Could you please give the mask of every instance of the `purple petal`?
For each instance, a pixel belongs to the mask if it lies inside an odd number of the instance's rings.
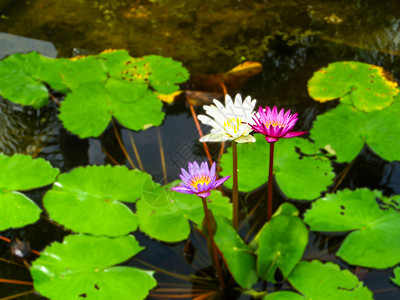
[[[190,175],[193,176],[194,174],[194,167],[193,163],[189,162],[188,165],[188,170]]]
[[[185,177],[187,180],[190,180],[191,176],[185,169],[181,168],[181,176]],[[181,179],[184,181],[186,180]]]
[[[194,194],[194,192],[189,189],[185,188],[187,187],[179,186],[174,186],[176,187],[172,187],[171,190],[182,193],[190,194]]]
[[[213,163],[210,170],[209,175],[210,178],[214,178],[215,176],[216,167],[216,163],[214,161]]]
[[[201,163],[201,165],[200,170],[201,174],[207,174],[209,173],[207,161],[206,163],[205,161]]]
[[[210,195],[210,191],[204,191],[206,192],[197,193],[197,196],[202,198],[206,198]]]
[[[216,181],[215,180],[214,186],[213,188],[217,187],[224,183],[224,182],[230,178],[230,176],[225,176],[227,177],[224,177]]]
[[[200,171],[200,167],[197,162],[193,162],[192,167],[193,165],[193,171],[192,175],[196,175],[199,174]]]
[[[290,132],[283,136],[283,138],[289,138],[299,136],[307,133],[307,131],[304,131],[300,132]]]

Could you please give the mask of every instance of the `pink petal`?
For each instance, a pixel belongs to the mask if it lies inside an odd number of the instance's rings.
[[[268,143],[275,142],[279,140],[278,138],[266,136],[265,139],[266,139]]]
[[[283,136],[281,137],[285,138],[289,138],[299,136],[307,133],[307,131],[303,131],[301,132],[290,132]]]

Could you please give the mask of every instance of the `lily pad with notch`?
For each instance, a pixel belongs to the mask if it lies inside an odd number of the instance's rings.
[[[331,184],[334,176],[330,161],[319,152],[312,143],[304,139],[298,138],[291,139],[281,139],[275,144],[274,173],[277,183],[284,194],[289,198],[303,200],[312,200],[318,198],[323,191]],[[237,145],[238,159],[238,172],[239,190],[243,192],[249,192],[261,186],[266,183],[268,178],[269,158],[269,145],[265,140],[264,136],[259,134],[254,134],[257,142]],[[232,151],[230,147],[227,153],[222,156],[220,165],[222,166],[221,176],[232,175]],[[296,152],[296,148],[300,148],[300,152],[303,147],[307,150],[307,155],[301,156]],[[223,184],[229,188],[232,188],[232,181],[227,181]]]
[[[217,225],[215,236],[214,235],[215,242],[222,253],[223,258],[226,262],[226,265],[236,282],[244,289],[250,289],[258,280],[256,269],[256,258],[252,248],[245,243],[237,232],[233,227],[231,222],[226,218],[218,216],[215,219]]]
[[[366,144],[378,155],[389,161],[400,160],[400,130],[400,124],[398,121],[400,117],[400,101],[396,100],[393,104],[383,110],[366,113],[356,110],[352,106],[344,104],[340,104],[336,107],[317,117],[310,132],[310,136],[319,148],[325,148],[328,146],[333,149],[337,157],[337,162],[350,162],[355,158]]]
[[[181,64],[169,58],[155,56],[148,59],[144,58],[133,58],[124,50],[104,52],[96,56],[89,56],[69,61],[61,71],[61,75],[71,91],[61,104],[59,117],[68,130],[82,138],[99,136],[105,130],[113,116],[122,125],[131,130],[141,130],[160,125],[164,118],[163,105],[158,97],[160,92],[179,89],[178,83],[187,79],[188,75],[186,70]],[[149,69],[150,74],[144,75],[141,67]],[[143,66],[136,65],[138,61],[144,61]]]
[[[33,280],[34,288],[42,295],[50,299],[66,300],[77,299],[94,299],[98,300],[115,299],[133,299],[140,300],[146,298],[150,290],[156,286],[156,281],[153,276],[153,272],[125,266],[114,266],[129,259],[144,249],[139,244],[133,236],[127,236],[115,238],[86,236],[87,235],[68,235],[62,243],[54,242],[41,253],[39,258],[34,261],[30,270]]]
[[[34,202],[25,195],[17,191],[27,191],[33,189],[42,187],[53,183],[60,170],[51,167],[50,163],[40,158],[34,159],[31,156],[19,154],[15,154],[12,156],[0,155],[0,231],[8,229],[21,227],[36,222],[39,218],[41,210]]]
[[[275,283],[275,273],[279,267],[284,279],[288,277],[293,269],[300,260],[304,252],[308,242],[308,232],[307,228],[299,217],[299,212],[294,206],[289,203],[283,203],[275,213],[271,220],[262,228],[257,236],[258,247],[257,254],[257,272],[260,277],[267,281]]]
[[[154,194],[150,189],[150,184],[146,184],[147,188],[141,199],[137,203],[137,215],[139,219],[140,230],[151,237],[166,242],[177,242],[188,238],[191,229],[190,221],[200,226],[204,217],[204,211],[202,201],[197,195],[188,194],[184,194],[172,191],[170,187],[177,185],[176,181],[161,188],[158,184],[154,184],[154,192],[160,192],[162,198],[154,198]],[[220,215],[228,218],[232,218],[232,206],[229,202],[229,198],[225,197],[218,191],[213,190],[207,199],[209,209],[213,211],[214,216]]]
[[[137,217],[130,208],[122,202],[134,203],[140,198],[142,191],[143,183],[150,178],[150,175],[136,170],[130,170],[124,166],[107,166],[97,166],[79,167],[74,169],[68,173],[61,174],[58,178],[52,189],[47,192],[43,200],[44,205],[51,219],[71,230],[81,233],[88,233],[94,235],[119,236],[124,235],[136,230],[138,226],[138,222]]]
[[[0,75],[2,79],[0,82],[0,95],[12,102],[24,105],[29,105],[36,109],[48,104],[49,100],[49,91],[47,85],[56,90],[63,92],[69,91],[67,87],[63,82],[60,76],[60,71],[67,59],[53,59],[43,56],[36,52],[24,54],[14,54],[0,61]]]
[[[367,112],[383,109],[393,103],[393,98],[400,92],[397,88],[397,83],[393,80],[389,79],[382,67],[380,67],[364,63],[350,61],[332,63],[316,72],[308,83],[308,90],[311,97],[320,102],[325,102],[340,98],[341,100],[351,104],[359,110]]]
[[[340,191],[335,194],[329,194],[325,197],[314,202],[311,209],[306,212],[304,220],[310,226],[310,230],[314,231],[329,232],[350,232],[344,240],[336,254],[349,264],[370,268],[384,269],[400,263],[400,215],[398,211],[386,205],[381,207],[378,202],[383,197],[381,192],[377,191],[372,191],[365,188],[353,191],[347,190]]]
[[[289,282],[300,294],[292,292],[276,292],[267,295],[263,300],[286,300],[293,299],[298,300],[303,299],[324,300],[328,299],[333,300],[352,300],[356,299],[369,300],[373,299],[372,292],[359,281],[357,277],[348,270],[341,270],[339,266],[330,262],[323,263],[317,260],[309,262],[305,261],[298,263],[289,277]]]

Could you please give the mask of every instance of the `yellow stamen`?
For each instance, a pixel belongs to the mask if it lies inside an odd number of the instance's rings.
[[[267,121],[269,122],[265,122],[264,124],[266,127],[267,128],[272,125],[274,127],[278,127],[282,128],[287,126],[288,125],[277,121]]]
[[[196,189],[199,184],[208,184],[212,181],[210,177],[206,175],[202,174],[196,176],[191,179],[189,184]]]
[[[233,133],[237,133],[242,122],[240,118],[231,118],[224,122],[224,126],[223,124],[225,130],[229,127],[235,132]]]

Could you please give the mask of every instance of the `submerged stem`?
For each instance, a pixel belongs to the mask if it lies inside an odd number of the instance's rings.
[[[239,212],[238,187],[237,166],[237,143],[234,141],[232,141],[233,164],[233,183],[232,192],[233,212],[233,227],[237,230],[238,230],[239,216]]]
[[[210,241],[213,254],[213,258],[215,263],[217,273],[219,281],[219,284],[221,289],[225,289],[225,283],[224,283],[221,269],[218,257],[218,251],[215,242],[212,230],[210,218],[206,200],[206,198],[202,198],[203,205],[207,227],[208,228],[209,240]]]
[[[156,127],[158,140],[160,152],[160,156],[162,165],[162,169],[164,178],[164,184],[167,184],[167,175],[165,159],[164,151],[162,141],[161,135],[159,127]]]
[[[271,142],[270,145],[270,149],[269,166],[268,185],[268,194],[267,213],[267,218],[268,222],[270,220],[272,216],[273,198],[273,166],[274,146],[275,142]]]

